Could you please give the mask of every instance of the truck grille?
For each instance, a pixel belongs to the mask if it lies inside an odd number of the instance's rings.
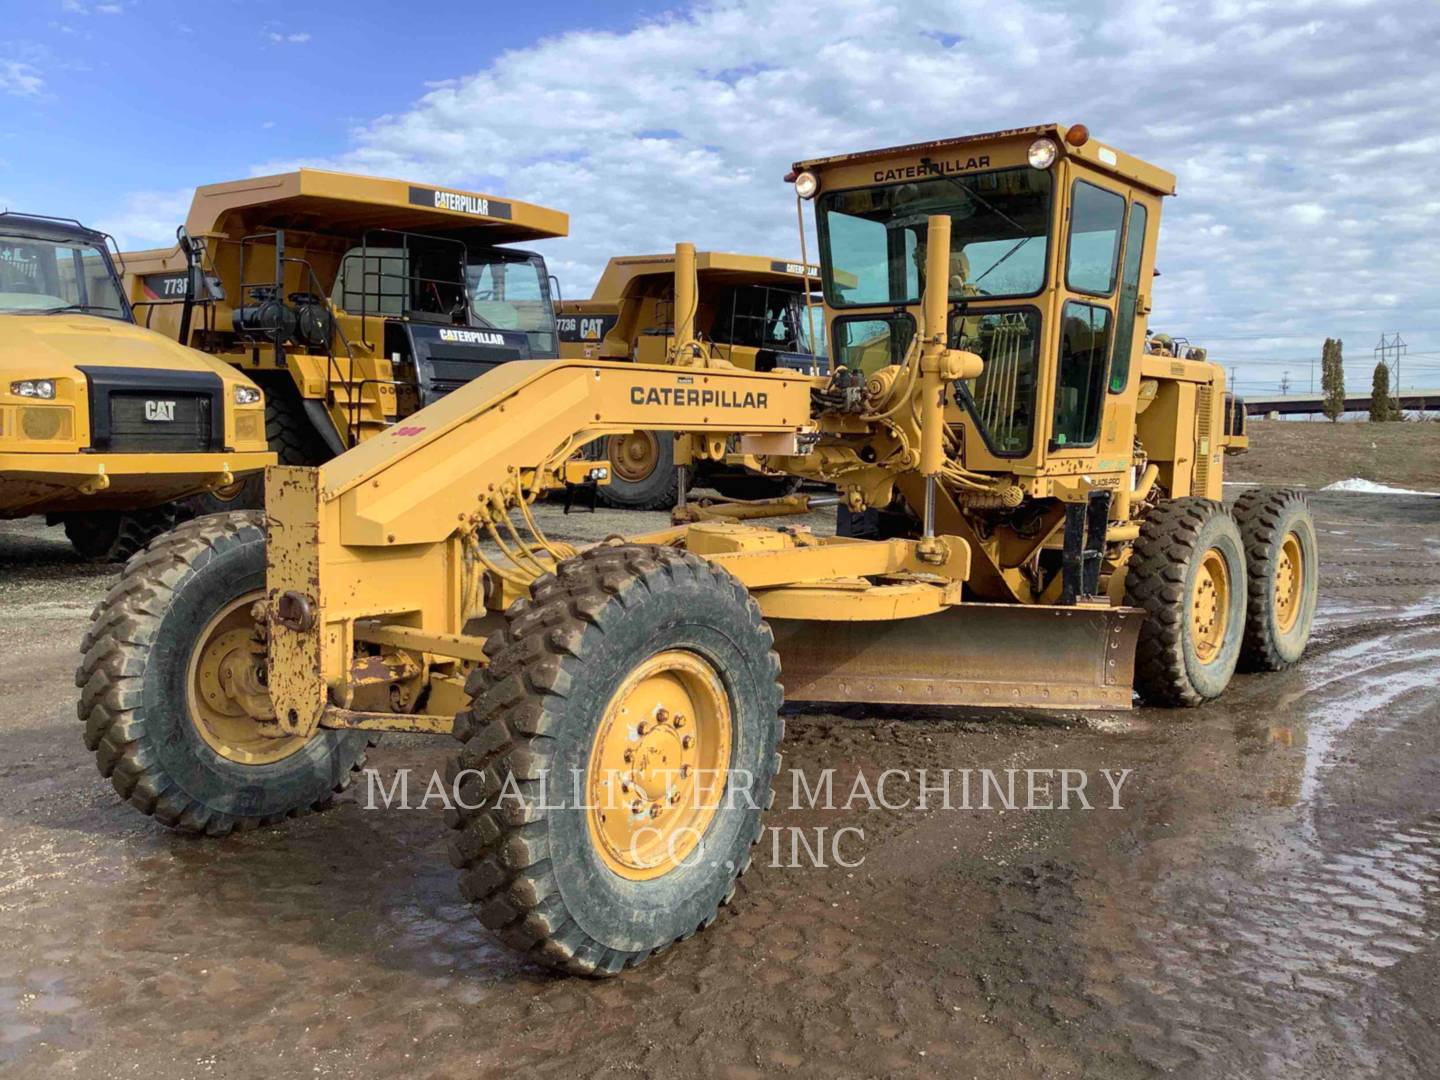
[[[89,449],[93,452],[196,453],[225,451],[224,386],[219,374],[143,368],[80,366],[87,379],[90,410]]]
[[[158,391],[116,391],[110,395],[110,449],[114,452],[205,452],[210,448],[212,432],[211,400],[209,396]]]

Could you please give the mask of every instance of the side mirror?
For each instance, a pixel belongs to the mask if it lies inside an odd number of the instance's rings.
[[[203,265],[205,249],[204,240],[196,240],[189,235],[187,229],[182,225],[176,229],[177,242],[187,261],[188,282],[187,287],[187,297],[193,300],[202,300],[223,302],[226,298],[224,289],[219,276],[205,273]]]

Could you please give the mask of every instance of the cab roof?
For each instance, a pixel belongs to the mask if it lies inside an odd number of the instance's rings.
[[[821,172],[835,168],[892,159],[923,159],[954,151],[972,151],[983,146],[1004,142],[1032,141],[1037,138],[1048,137],[1056,143],[1060,153],[1162,195],[1175,194],[1175,175],[1100,142],[1091,135],[1079,148],[1065,141],[1070,126],[1055,124],[1037,125],[903,145],[798,161],[793,164],[794,171]]]
[[[378,228],[442,235],[473,243],[496,244],[567,236],[569,216],[564,212],[516,200],[408,181],[304,168],[292,172],[197,187],[186,226],[191,235],[224,234],[233,236],[276,228],[353,236]]]
[[[76,240],[103,247],[107,239],[106,234],[86,227],[77,220],[19,213],[18,212],[0,212],[0,232],[17,233],[43,240],[54,241]]]
[[[696,272],[702,282],[711,285],[789,285],[803,290],[807,281],[812,289],[819,287],[819,267],[812,264],[806,267],[797,260],[783,260],[765,256],[706,251],[698,251],[696,255]],[[676,256],[671,253],[616,257],[610,259],[592,294],[591,301],[615,301],[625,294],[631,283],[642,278],[656,276],[673,277]]]

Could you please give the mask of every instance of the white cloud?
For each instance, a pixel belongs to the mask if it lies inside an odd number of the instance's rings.
[[[274,31],[270,31],[267,36],[272,43],[283,44],[301,44],[308,43],[311,39],[311,34],[307,32],[299,32],[285,33]]]
[[[127,195],[121,208],[100,221],[85,223],[113,234],[121,251],[170,246],[175,243],[176,230],[187,218],[194,190],[188,189],[135,191]]]
[[[1440,6],[1424,0],[1302,0],[1286,5],[1228,1],[1207,6],[1153,0],[1017,0],[1003,7],[975,0],[838,0],[819,6],[784,0],[715,0],[618,32],[578,31],[503,54],[481,72],[433,85],[410,106],[353,130],[350,149],[325,164],[476,188],[568,209],[573,238],[544,247],[570,296],[585,294],[609,255],[669,248],[678,238],[732,250],[797,255],[793,200],[779,178],[797,158],[1052,120],[1085,122],[1099,138],[1177,172],[1180,197],[1166,202],[1154,325],[1213,343],[1212,355],[1242,359],[1316,352],[1326,334],[1378,335],[1378,296],[1386,296],[1385,324],[1425,328],[1439,347],[1440,218],[1420,208],[1434,201],[1430,175],[1440,148],[1430,113],[1440,82],[1431,44],[1440,33]]]
[[[112,15],[118,15],[123,14],[126,8],[126,4],[112,0],[105,2],[88,4],[80,0],[61,0],[60,8],[62,12],[73,15],[86,16],[91,14]]]
[[[44,81],[38,70],[32,64],[20,60],[0,58],[0,93],[23,97],[33,97],[40,94],[44,86]]]

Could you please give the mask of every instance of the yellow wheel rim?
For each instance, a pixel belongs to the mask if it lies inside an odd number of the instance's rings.
[[[631,482],[639,482],[649,477],[658,467],[660,455],[659,444],[654,433],[647,431],[637,431],[622,435],[611,436],[608,441],[607,455],[616,475],[622,479]]]
[[[275,719],[266,684],[266,657],[250,612],[254,604],[265,596],[262,590],[241,597],[222,609],[205,627],[191,656],[186,681],[188,715],[203,740],[221,756],[241,764],[260,765],[280,761],[301,749],[307,741],[301,737],[267,737],[265,724],[273,725]]]
[[[694,653],[674,649],[655,655],[634,669],[610,699],[593,739],[587,773],[587,811],[590,840],[609,870],[632,881],[656,879],[684,864],[700,842],[716,813],[723,792],[730,759],[733,719],[728,696],[714,667]]]
[[[1305,581],[1305,571],[1302,547],[1297,533],[1291,532],[1284,537],[1277,561],[1274,582],[1274,606],[1278,628],[1281,633],[1288,633],[1297,622],[1302,605]]]
[[[1203,665],[1213,661],[1223,649],[1229,620],[1231,582],[1228,565],[1222,552],[1216,548],[1211,548],[1204,553],[1195,577],[1191,595],[1190,613],[1192,642],[1197,656]]]

